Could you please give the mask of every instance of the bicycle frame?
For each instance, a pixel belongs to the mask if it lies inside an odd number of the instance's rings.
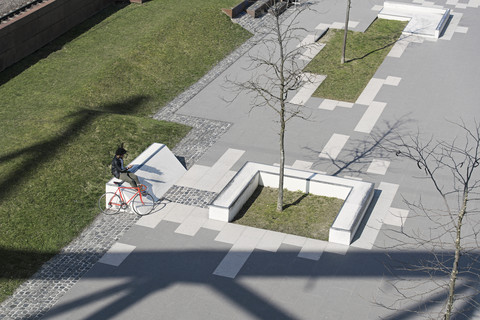
[[[126,209],[126,208],[133,199],[138,195],[140,196],[140,199],[143,204],[142,191],[146,191],[146,187],[143,184],[137,187],[128,187],[118,186],[117,190],[115,191],[115,195],[119,196],[121,201],[120,205],[122,209]],[[131,197],[127,200],[127,198],[125,195],[125,190],[135,190],[135,191]],[[116,203],[112,203],[112,205],[117,205]]]

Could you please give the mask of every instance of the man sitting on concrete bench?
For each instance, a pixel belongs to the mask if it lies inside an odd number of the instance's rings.
[[[134,166],[130,165],[124,168],[124,161],[123,159],[126,153],[127,155],[127,150],[123,149],[123,143],[116,151],[115,155],[112,160],[111,169],[112,174],[118,179],[122,180],[122,184],[125,181],[129,183],[132,187],[136,188],[140,186],[139,178],[133,173],[128,170]]]

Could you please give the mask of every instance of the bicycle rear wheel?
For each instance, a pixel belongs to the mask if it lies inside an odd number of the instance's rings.
[[[147,193],[148,194],[143,195],[137,194],[133,201],[133,208],[135,212],[139,215],[143,216],[148,214],[154,209],[155,203],[153,196]]]
[[[117,194],[111,192],[107,192],[101,196],[98,202],[98,205],[102,213],[109,215],[115,214],[119,212],[121,208],[122,204],[121,199]]]

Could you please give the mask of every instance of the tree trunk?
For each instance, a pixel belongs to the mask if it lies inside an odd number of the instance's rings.
[[[455,255],[450,277],[449,285],[448,296],[444,318],[446,320],[450,320],[452,315],[453,306],[455,299],[455,287],[458,271],[458,267],[459,261],[461,254],[461,234],[462,222],[466,212],[467,203],[468,199],[468,191],[464,189],[464,197],[461,210],[458,214],[456,229],[455,248]]]
[[[351,5],[351,0],[347,0],[347,6],[346,15],[344,32],[343,47],[341,60],[341,64],[344,64],[345,60],[346,47],[348,30],[349,16],[350,9]]]
[[[284,180],[284,176],[285,154],[284,146],[285,126],[285,107],[283,102],[280,111],[280,127],[281,125],[280,132],[280,157],[279,180],[278,190],[277,209],[278,213],[283,211],[283,198]]]

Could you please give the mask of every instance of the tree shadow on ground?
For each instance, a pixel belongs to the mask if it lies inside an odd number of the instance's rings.
[[[137,96],[131,98],[124,102],[120,103],[116,103],[100,106],[99,110],[81,109],[67,116],[67,118],[75,120],[65,130],[54,137],[50,139],[15,151],[7,154],[0,155],[0,163],[23,157],[27,158],[16,168],[10,171],[0,183],[0,204],[9,195],[15,191],[15,187],[20,184],[26,179],[34,177],[37,169],[43,164],[53,160],[58,156],[59,152],[78,136],[82,130],[92,124],[93,121],[104,114],[119,114],[121,115],[134,114],[141,105],[148,101],[149,98],[144,96]]]
[[[298,258],[298,250],[280,248],[276,253],[259,250],[253,251],[247,263],[234,279],[212,274],[228,252],[228,247],[221,250],[156,250],[149,251],[135,250],[118,267],[100,263],[95,264],[90,270],[78,273],[82,279],[71,289],[67,299],[61,299],[49,311],[42,310],[46,319],[59,319],[88,314],[90,319],[112,319],[136,306],[147,306],[153,301],[162,302],[158,309],[150,308],[148,312],[161,312],[166,317],[173,312],[183,314],[179,307],[194,298],[203,287],[219,294],[232,305],[255,318],[266,319],[297,319],[299,310],[289,310],[289,303],[285,303],[285,297],[298,294],[292,286],[292,293],[285,286],[293,282],[271,281],[275,279],[307,280],[307,288],[303,288],[302,295],[314,295],[320,304],[307,307],[314,310],[335,311],[336,306],[350,301],[348,296],[343,301],[327,305],[320,303],[335,292],[336,284],[348,279],[349,283],[367,280],[385,284],[384,279],[406,278],[410,281],[433,280],[424,272],[397,268],[392,275],[392,268],[386,267],[393,259],[414,262],[433,256],[431,251],[398,251],[390,253],[374,250],[367,251],[351,250],[345,255],[328,252],[323,253],[319,261]],[[410,320],[413,314],[435,311],[443,305],[446,293],[438,290],[424,294],[419,301],[412,300],[391,310],[386,309],[385,319],[396,320]],[[81,261],[89,258],[92,253],[84,251],[79,253],[65,252],[58,255],[59,266],[49,265],[56,270],[53,274],[47,270],[37,274],[32,281],[48,280],[51,285],[63,281],[71,281],[72,269],[85,269],[82,263],[65,264],[65,261]],[[455,319],[472,319],[479,296],[478,291],[469,296],[467,303],[460,305]],[[478,283],[478,274],[467,272],[461,275],[457,291],[462,296]],[[213,294],[202,298],[203,303],[214,305],[222,299]],[[271,297],[267,298],[262,293],[262,280],[268,280]],[[1,249],[0,254],[33,254],[9,249]],[[380,300],[362,302],[366,309],[371,305],[380,306]],[[258,287],[244,284],[246,279],[258,279]],[[395,292],[375,294],[375,298],[391,297]],[[190,237],[186,243],[197,243],[195,237]],[[442,251],[443,256],[452,256],[454,252]],[[189,286],[189,291],[181,290],[182,286]],[[475,262],[479,268],[477,255]],[[328,284],[321,279],[329,279]],[[359,311],[352,308],[351,313]],[[216,232],[209,231],[208,236]]]
[[[363,139],[349,140],[349,145],[353,146],[342,149],[341,157],[320,158],[314,162],[314,166],[320,165],[324,171],[323,167],[327,164],[328,175],[337,176],[341,174],[346,174],[352,176],[359,176],[364,174],[374,159],[381,159],[385,160],[390,159],[395,155],[383,148],[383,144],[387,143],[392,137],[401,132],[405,124],[411,121],[407,118],[403,117],[398,120],[391,122],[385,121],[381,129],[375,129],[370,135]],[[311,148],[305,148],[314,155],[320,154],[320,150],[316,150]]]

